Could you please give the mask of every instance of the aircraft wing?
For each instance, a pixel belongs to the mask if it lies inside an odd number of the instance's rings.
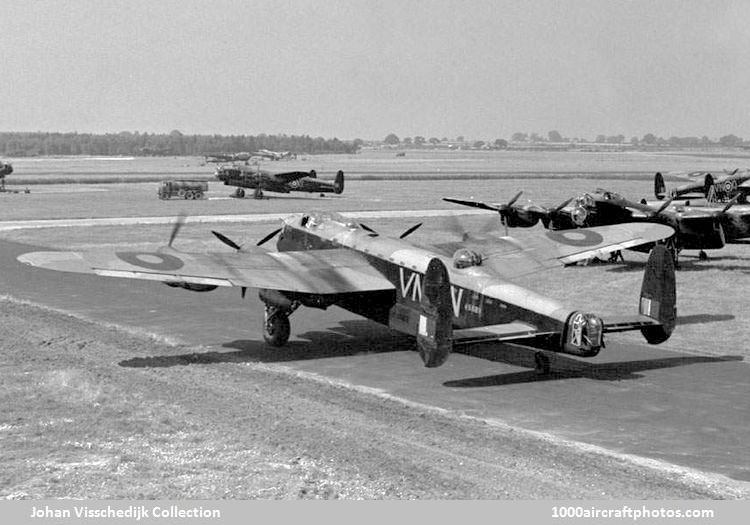
[[[182,252],[169,248],[163,248],[153,252],[102,250],[86,252],[31,252],[18,257],[19,261],[30,265],[53,270],[95,274],[105,276],[150,280],[172,283],[186,283],[202,285],[266,288],[303,293],[324,294],[371,291],[393,289],[393,284],[374,269],[360,253],[345,249],[313,250],[301,252],[271,252],[261,249],[231,253],[195,254]]]
[[[510,237],[486,237],[479,239],[469,238],[464,241],[437,245],[436,248],[446,255],[451,256],[459,249],[468,249],[479,253],[482,257],[481,266],[489,268],[499,275],[508,278],[521,276],[564,264],[570,264],[595,257],[600,257],[616,251],[634,247],[668,238],[674,234],[674,230],[669,226],[653,223],[623,223],[614,225],[554,231],[545,229],[544,235],[531,236],[521,242]]]
[[[311,172],[296,171],[291,172],[276,173],[271,176],[281,182],[288,183],[311,175]]]

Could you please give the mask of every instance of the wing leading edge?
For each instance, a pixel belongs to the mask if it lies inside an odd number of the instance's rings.
[[[180,252],[169,247],[154,251],[134,251],[96,250],[88,252],[34,252],[21,255],[18,260],[26,264],[47,269],[80,273],[91,273],[104,276],[171,282],[181,282],[207,285],[258,288],[268,288],[302,293],[327,294],[384,290],[393,289],[393,284],[373,268],[362,255],[347,249],[315,250],[300,252],[272,252],[257,250],[235,253],[197,254]]]

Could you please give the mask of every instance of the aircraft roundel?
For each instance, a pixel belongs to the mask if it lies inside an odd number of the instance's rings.
[[[584,229],[570,229],[572,230],[552,231],[546,232],[546,236],[550,239],[559,243],[574,246],[593,246],[602,243],[604,239],[599,233]]]
[[[736,188],[736,181],[733,179],[729,179],[724,182],[724,188],[726,192],[730,192],[735,190]]]
[[[117,257],[131,265],[159,271],[170,271],[177,270],[184,266],[184,262],[177,257],[169,254],[150,252],[116,252]]]

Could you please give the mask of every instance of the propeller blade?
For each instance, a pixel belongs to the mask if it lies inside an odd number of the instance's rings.
[[[403,239],[415,231],[420,227],[421,227],[423,223],[418,223],[408,229],[399,236],[399,239]]]
[[[380,235],[373,229],[366,225],[362,223],[359,223],[360,227],[366,231],[369,232],[369,236],[372,237],[376,237]]]
[[[273,231],[267,235],[256,244],[256,246],[260,246],[262,245],[271,239],[279,233],[281,232],[282,228],[280,228]]]
[[[229,246],[237,250],[241,250],[241,246],[236,243],[224,235],[219,232],[212,230],[212,234],[214,234],[220,241]]]
[[[247,287],[243,286],[242,288],[241,286],[241,298],[244,299],[247,291]]]
[[[523,191],[519,191],[506,205],[507,207],[511,207],[520,197],[523,193]]]
[[[574,197],[571,197],[550,211],[554,212],[558,212],[565,208],[568,204],[574,200]]]
[[[671,204],[675,197],[671,197],[662,204],[659,209],[654,212],[652,216],[656,217],[660,214]]]
[[[186,219],[186,215],[182,212],[176,219],[169,239],[168,246],[171,247],[180,230],[184,224]]]
[[[736,204],[739,199],[741,195],[742,194],[737,194],[730,200],[722,210],[719,214],[723,214],[727,212],[730,208]]]

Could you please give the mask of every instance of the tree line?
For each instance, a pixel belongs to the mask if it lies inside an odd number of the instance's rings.
[[[362,140],[343,141],[336,138],[326,139],[321,137],[278,135],[187,135],[175,130],[167,134],[127,132],[101,134],[81,133],[16,132],[0,132],[0,155],[11,157],[67,155],[118,156],[199,156],[217,152],[227,153],[252,152],[262,149],[277,151],[288,151],[299,154],[340,153],[354,153],[362,146]]]

